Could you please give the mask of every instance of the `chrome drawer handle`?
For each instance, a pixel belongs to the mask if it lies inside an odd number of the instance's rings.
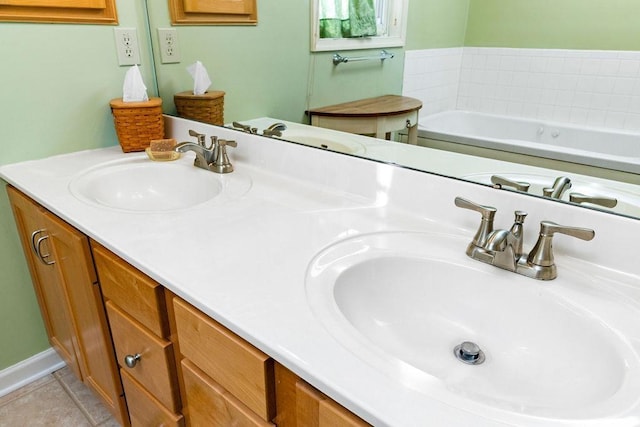
[[[134,368],[139,360],[141,360],[141,356],[140,354],[136,354],[134,355],[129,355],[125,356],[124,361],[127,367],[132,368]]]
[[[46,259],[50,257],[50,254],[43,254],[41,248],[43,242],[49,238],[48,234],[38,238],[38,236],[47,230],[40,229],[33,232],[31,236],[31,244],[32,248],[39,259],[43,264],[47,265],[51,265],[55,264],[55,261],[49,261]]]

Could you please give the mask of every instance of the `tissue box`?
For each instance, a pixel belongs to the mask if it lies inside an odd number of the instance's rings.
[[[152,98],[147,101],[137,102],[124,102],[121,97],[110,101],[111,110],[113,115],[116,132],[123,152],[144,151],[150,144],[150,140],[164,139],[164,122],[162,114],[162,98]]]
[[[221,91],[214,91],[206,92],[201,95],[195,95],[190,91],[178,93],[174,95],[174,102],[176,106],[178,116],[185,118],[207,123],[222,126],[224,123],[224,98],[225,92]]]

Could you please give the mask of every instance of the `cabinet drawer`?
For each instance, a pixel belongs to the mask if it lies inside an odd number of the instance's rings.
[[[163,337],[168,337],[168,325],[165,319],[166,307],[164,300],[163,287],[112,253],[95,242],[91,242],[96,266],[102,290],[104,297],[114,302],[130,315],[157,335]]]
[[[221,325],[178,298],[174,298],[174,309],[177,333],[181,354],[190,360],[216,382],[266,421],[271,420],[275,414],[273,362],[268,356],[246,342]]]
[[[296,390],[296,413],[297,425],[311,427],[364,427],[371,426],[346,409],[317,390],[302,380],[298,379],[295,386]]]
[[[276,363],[275,368],[277,395],[277,406],[278,414],[274,421],[279,427],[372,427],[367,423],[349,411],[281,365]]]
[[[370,427],[370,425],[359,418],[331,399],[325,398],[319,402],[319,427],[333,427],[337,426],[346,427]]]
[[[173,413],[166,408],[131,376],[123,369],[120,371],[128,405],[130,418],[132,427],[162,426],[171,427],[180,427],[184,426],[183,416],[178,414]]]
[[[199,426],[222,427],[230,426],[265,427],[271,427],[275,425],[263,420],[222,387],[216,383],[187,359],[182,359],[182,368],[185,390],[185,411],[190,425]]]
[[[173,412],[179,412],[178,390],[176,386],[176,375],[173,366],[173,352],[171,342],[162,339],[151,333],[120,309],[111,301],[107,301],[106,306],[119,365],[150,392],[165,406]],[[139,359],[133,367],[128,367],[125,362],[125,357],[140,355]]]

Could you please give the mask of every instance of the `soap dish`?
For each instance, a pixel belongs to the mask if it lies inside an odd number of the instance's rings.
[[[179,159],[181,157],[181,153],[174,151],[152,151],[151,148],[146,148],[145,151],[147,155],[151,160],[156,161],[171,161]]]
[[[181,153],[175,151],[176,144],[176,140],[172,138],[167,139],[162,139],[154,140],[150,141],[149,147],[145,149],[145,151],[150,159],[154,161],[171,161],[180,158]]]

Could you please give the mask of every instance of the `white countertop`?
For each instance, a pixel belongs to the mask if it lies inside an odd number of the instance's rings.
[[[456,409],[421,393],[372,368],[337,342],[314,316],[307,304],[304,284],[308,263],[323,247],[349,236],[384,230],[440,231],[472,237],[480,218],[454,207],[455,195],[498,207],[497,226],[508,227],[514,209],[529,210],[529,224],[545,219],[598,229],[599,245],[581,245],[566,238],[556,253],[560,264],[565,253],[632,274],[640,274],[636,261],[620,255],[634,251],[630,241],[640,241],[640,221],[591,211],[418,172],[176,118],[167,118],[167,134],[188,141],[187,129],[238,141],[238,148],[228,150],[236,172],[251,176],[252,187],[245,195],[225,203],[205,203],[189,210],[152,214],[140,214],[100,208],[76,199],[68,190],[70,180],[81,171],[106,161],[146,155],[138,153],[123,154],[118,147],[80,152],[0,167],[0,176],[55,213],[239,335],[372,424],[399,426],[441,425],[454,426],[505,425],[469,412]],[[526,233],[527,247],[535,240],[538,227],[530,226]],[[188,152],[179,162],[192,162],[193,154]],[[601,252],[602,246],[618,249]]]

